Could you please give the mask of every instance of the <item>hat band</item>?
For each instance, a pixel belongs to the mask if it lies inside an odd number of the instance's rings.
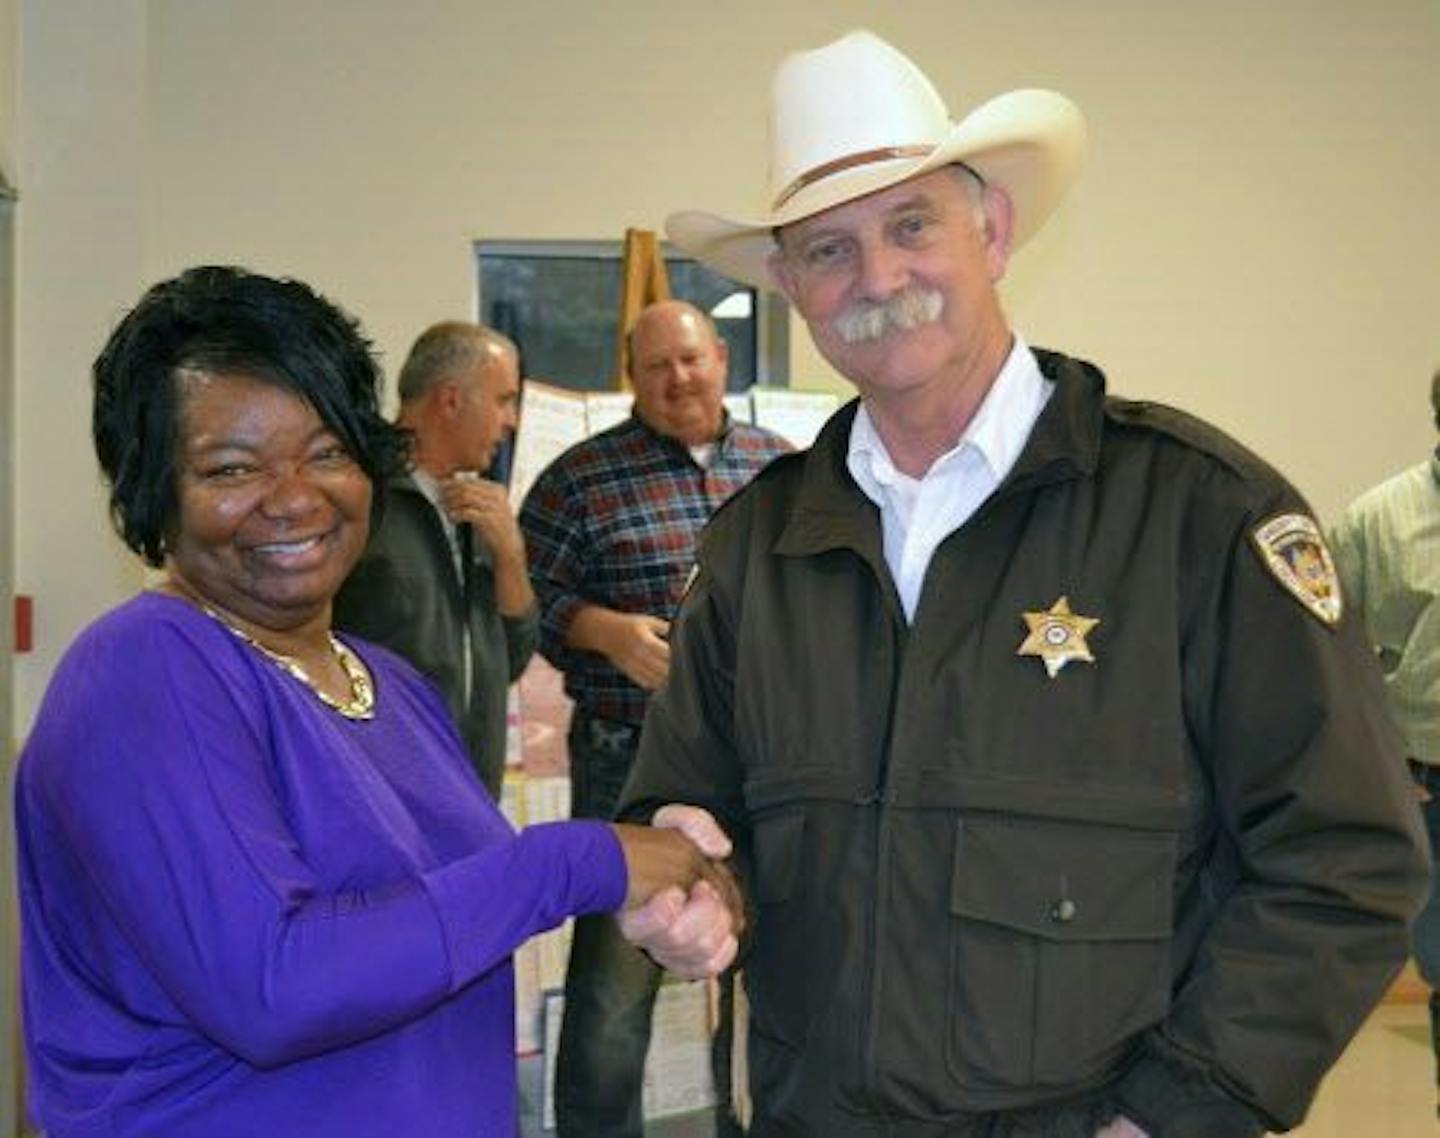
[[[853,154],[825,163],[801,174],[784,188],[775,199],[772,211],[778,210],[805,187],[831,175],[858,166],[881,161],[905,158],[921,158],[930,155],[936,149],[933,144],[878,148]]]

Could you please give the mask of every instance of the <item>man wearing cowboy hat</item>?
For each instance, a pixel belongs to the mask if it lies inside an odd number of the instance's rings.
[[[769,212],[749,223],[689,212],[669,219],[671,240],[723,273],[784,290],[824,354],[861,392],[802,454],[778,460],[716,516],[701,545],[698,574],[673,629],[670,678],[652,702],[622,813],[714,820],[733,837],[747,895],[743,965],[751,1000],[750,1071],[757,1135],[1222,1138],[1295,1126],[1322,1076],[1399,967],[1426,872],[1422,838],[1375,671],[1308,506],[1272,469],[1211,427],[1170,409],[1108,397],[1097,367],[1028,346],[1009,328],[995,289],[1013,251],[1041,226],[1079,170],[1083,121],[1068,99],[1043,90],[1003,94],[954,125],[930,82],[892,46],[863,31],[784,61],[774,84]],[[706,894],[660,898],[625,926],[661,962],[694,974],[741,923]]]

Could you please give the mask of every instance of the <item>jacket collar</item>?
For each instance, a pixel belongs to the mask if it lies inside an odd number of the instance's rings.
[[[424,492],[415,480],[412,471],[407,471],[393,475],[387,482],[387,488],[397,490],[409,494],[425,498]]]
[[[851,548],[878,564],[883,564],[883,541],[877,509],[853,480],[846,465],[849,435],[860,401],[853,399],[828,420],[805,457],[802,478],[794,509],[775,547],[780,555],[810,555],[837,548]],[[1098,466],[1104,411],[1105,379],[1099,369],[1089,363],[1044,350],[1034,350],[1044,376],[1057,385],[1008,477],[991,497],[990,502],[1021,489],[1093,475]]]

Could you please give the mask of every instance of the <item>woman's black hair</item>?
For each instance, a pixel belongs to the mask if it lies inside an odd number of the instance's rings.
[[[183,393],[179,373],[183,371],[250,376],[290,391],[306,401],[346,447],[372,482],[374,510],[378,511],[389,479],[405,468],[410,438],[383,418],[379,406],[381,374],[370,345],[353,317],[300,281],[267,277],[232,266],[195,267],[150,288],[114,331],[93,366],[94,395],[92,430],[98,460],[111,488],[109,510],[124,543],[155,567],[163,562],[166,536],[178,521],[177,454]]]

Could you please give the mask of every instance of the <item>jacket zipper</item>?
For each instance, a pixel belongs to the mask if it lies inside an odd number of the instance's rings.
[[[890,901],[889,863],[892,825],[890,802],[890,760],[897,706],[908,641],[908,630],[900,620],[897,595],[893,600],[889,705],[881,756],[882,768],[878,771],[875,790],[860,802],[860,808],[873,811],[875,829],[873,870],[875,877],[874,900],[870,911],[869,952],[870,967],[864,970],[868,987],[860,1006],[866,1009],[866,1022],[862,1027],[861,1081],[874,1112],[881,1117],[886,1117],[879,1059],[885,971],[884,933]]]

